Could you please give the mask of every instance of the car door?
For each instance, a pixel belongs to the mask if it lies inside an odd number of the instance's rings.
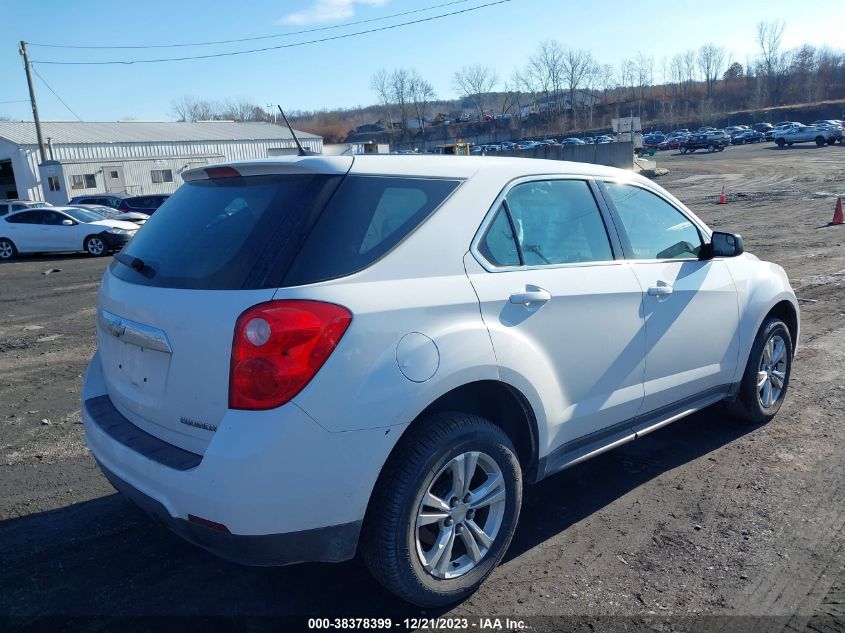
[[[486,219],[466,259],[467,272],[479,298],[482,316],[489,330],[503,381],[537,392],[548,428],[547,445],[540,450],[565,455],[579,447],[628,429],[642,401],[645,343],[641,289],[630,266],[615,256],[622,256],[615,233],[609,230],[597,199],[595,185],[584,179],[544,177],[517,181],[506,189]]]
[[[39,216],[40,212],[36,210],[31,211],[15,212],[11,213],[5,217],[5,228],[9,238],[12,240],[19,252],[36,252],[40,250],[41,238],[39,220]]]
[[[82,236],[80,236],[79,223],[69,216],[61,212],[44,210],[41,214],[42,230],[45,235],[45,242],[44,249],[50,251],[79,251],[82,247]],[[69,220],[72,224],[64,224]]]
[[[721,259],[699,260],[698,254],[703,243],[702,229],[687,214],[668,199],[640,185],[620,182],[604,182],[602,187],[612,205],[624,251],[645,293],[644,300],[645,333],[647,346],[642,416],[680,403],[727,392],[738,362],[739,312],[737,291],[726,264]]]

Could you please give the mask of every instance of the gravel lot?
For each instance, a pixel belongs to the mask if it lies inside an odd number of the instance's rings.
[[[656,158],[670,173],[657,180],[714,227],[743,233],[748,251],[784,265],[802,302],[802,335],[787,401],[775,421],[764,427],[739,426],[714,407],[527,489],[520,527],[505,562],[477,594],[445,614],[459,616],[579,616],[566,622],[570,628],[653,628],[656,617],[769,616],[759,630],[845,630],[845,380],[845,225],[829,227],[836,195],[845,195],[845,146],[776,148],[769,144],[730,148],[714,155],[665,153]],[[360,562],[270,569],[245,568],[221,561],[158,527],[116,494],[100,474],[84,444],[78,399],[83,370],[94,349],[94,320],[97,285],[108,260],[79,256],[22,259],[0,266],[0,567],[0,616],[69,615],[86,616],[188,615],[418,616],[422,613],[398,602],[370,579]],[[715,205],[722,184],[726,187],[729,205]]]

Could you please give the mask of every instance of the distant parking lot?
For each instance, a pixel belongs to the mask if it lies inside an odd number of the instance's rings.
[[[713,615],[779,616],[767,630],[804,630],[811,616],[841,617],[845,574],[845,395],[841,369],[845,360],[845,226],[828,227],[837,195],[845,195],[845,146],[798,145],[782,149],[767,143],[726,148],[724,152],[681,155],[676,149],[658,153],[653,159],[670,172],[658,181],[713,227],[743,234],[747,250],[784,266],[802,303],[802,333],[789,396],[778,418],[765,427],[740,427],[716,408],[706,409],[670,427],[559,474],[526,491],[522,519],[506,560],[476,595],[450,611],[449,615],[572,615],[580,618]],[[95,307],[98,282],[110,259],[70,255],[24,258],[0,265],[0,569],[0,613],[12,615],[192,615],[421,616],[373,582],[359,562],[279,568],[247,568],[224,562],[168,533],[116,494],[101,475],[84,444],[78,400],[82,373],[95,348]],[[715,205],[723,185],[729,204]]]

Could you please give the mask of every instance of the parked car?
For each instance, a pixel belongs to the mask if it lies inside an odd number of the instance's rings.
[[[643,150],[657,149],[660,143],[662,142],[667,138],[662,134],[651,134],[643,137]]]
[[[799,123],[794,123],[789,125],[781,126],[775,129],[773,136],[774,140],[778,147],[791,146],[795,143],[808,142],[813,142],[820,147],[826,144],[833,145],[840,137],[841,133],[827,126],[806,126]]]
[[[751,129],[760,133],[764,134],[769,131],[774,129],[772,125],[764,122],[755,123],[750,126]]]
[[[121,212],[114,208],[101,205],[72,205],[78,208],[83,209],[97,213],[108,219],[120,220],[133,223],[140,227],[151,217],[147,214],[136,212]]]
[[[126,196],[122,194],[93,194],[74,197],[70,200],[69,205],[74,206],[80,204],[89,204],[107,206],[114,208],[122,212],[127,212],[131,211],[144,213],[150,215],[169,198],[169,194],[153,194],[138,196]]]
[[[615,142],[611,136],[607,135],[602,135],[595,138],[597,139],[595,140],[596,144],[603,144]]]
[[[582,139],[573,137],[562,139],[561,144],[563,145],[576,146],[585,145],[585,143]]]
[[[0,216],[3,216],[11,212],[31,208],[52,207],[50,203],[45,202],[14,199],[5,199],[0,201]]]
[[[735,145],[739,144],[756,143],[763,141],[764,137],[763,133],[750,129],[741,131],[731,136],[731,143]]]
[[[699,149],[707,149],[708,152],[723,151],[731,142],[730,137],[722,131],[718,130],[714,130],[706,133],[695,133],[684,139],[679,145],[680,152],[684,154],[693,152]]]
[[[663,142],[658,145],[658,149],[662,151],[673,149],[678,149],[681,143],[686,139],[688,135],[682,136],[674,136],[666,138]]]
[[[836,120],[818,120],[811,125],[821,128],[826,128],[831,130],[836,139],[841,141],[845,135],[845,126],[842,121]]]
[[[22,253],[86,251],[90,256],[105,256],[109,251],[121,249],[136,233],[138,226],[132,223],[108,219],[97,213],[75,207],[47,207],[14,211],[0,218],[0,260],[9,260]]]
[[[89,448],[112,485],[185,538],[230,560],[267,565],[350,559],[358,552],[378,581],[410,603],[433,608],[466,598],[503,559],[515,531],[524,483],[532,483],[721,400],[738,419],[760,425],[774,417],[785,398],[799,329],[799,306],[782,267],[745,254],[740,236],[712,231],[672,195],[644,177],[608,167],[546,160],[457,157],[318,156],[243,162],[186,171],[181,189],[104,272],[97,305],[98,349],[85,372],[81,412]],[[566,502],[547,495],[548,506]]]

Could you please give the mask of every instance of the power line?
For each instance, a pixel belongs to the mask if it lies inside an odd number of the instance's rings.
[[[0,104],[22,103],[28,103],[30,99],[23,99],[21,100],[16,100],[0,101]]]
[[[64,106],[71,114],[76,117],[78,121],[82,122],[82,120],[67,104],[52,88],[46,81],[38,72],[32,63],[30,63],[30,67],[34,73],[50,91]]]
[[[69,45],[28,43],[29,46],[52,48],[77,49],[143,49],[189,47],[225,44],[289,37],[310,33],[335,29],[390,19],[464,3],[470,0],[453,0],[453,1],[418,9],[397,13],[390,15],[360,20],[329,26],[308,29],[280,34],[225,40],[202,42],[149,45],[122,45],[118,46],[96,45]]]
[[[182,61],[215,58],[248,54],[303,46],[354,37],[398,28],[454,16],[509,2],[512,0],[497,0],[485,4],[465,9],[397,24],[350,33],[301,42],[238,51],[192,56],[138,60],[79,61],[67,61],[33,60],[33,63],[59,65],[125,65]]]

